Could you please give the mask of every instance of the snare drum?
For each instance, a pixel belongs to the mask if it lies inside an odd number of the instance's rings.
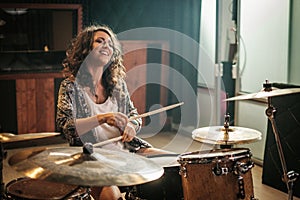
[[[148,156],[148,158],[164,168],[164,172],[163,176],[156,180],[146,183],[134,186],[131,191],[131,194],[125,199],[130,199],[163,200],[179,200],[183,199],[183,192],[182,187],[181,178],[179,174],[180,165],[177,161],[178,155],[176,154],[172,155],[171,153],[166,155],[162,154],[160,155],[156,155]]]
[[[245,199],[249,200],[254,198],[253,183],[251,169],[254,165],[251,159],[251,153],[249,149],[243,148],[237,148],[235,149],[222,149],[207,151],[202,151],[187,153],[180,155],[178,161],[181,165],[180,172],[182,180],[184,199],[187,200],[212,200],[223,199],[230,200]]]
[[[36,179],[24,178],[19,178],[8,183],[6,187],[6,196],[8,200],[21,200],[19,199],[26,200],[51,200],[55,199],[64,200],[91,200],[92,198],[90,195],[90,188],[81,187],[73,185],[68,185],[60,183],[49,182],[41,180]]]

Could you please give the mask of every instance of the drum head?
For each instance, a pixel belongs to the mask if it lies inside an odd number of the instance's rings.
[[[160,166],[165,168],[166,167],[179,166],[179,163],[177,162],[178,158],[178,154],[159,154],[155,155],[151,155],[146,157],[148,158]]]
[[[62,199],[66,197],[71,193],[78,189],[78,186],[72,185],[60,184],[62,183],[47,182],[42,180],[23,178],[21,179],[15,180],[11,182],[7,185],[6,189],[8,196],[12,196],[16,198],[17,199],[37,199],[41,200],[42,199]]]

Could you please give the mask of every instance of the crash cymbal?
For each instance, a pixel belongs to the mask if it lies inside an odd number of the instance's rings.
[[[15,142],[27,140],[43,138],[59,135],[61,133],[53,132],[45,132],[41,133],[35,133],[21,134],[17,135],[12,133],[0,133],[0,142],[4,143]]]
[[[242,100],[250,99],[265,98],[284,95],[295,93],[299,93],[300,92],[300,88],[288,88],[286,89],[275,89],[271,91],[262,91],[255,93],[247,94],[234,97],[229,98],[224,101]]]
[[[83,148],[79,147],[69,147],[67,148],[62,148],[44,149],[42,148],[27,150],[14,154],[9,160],[9,164],[17,171],[23,173],[27,176],[34,179],[39,179],[52,182],[61,182],[66,184],[70,184],[84,186],[101,186],[112,185],[125,186],[136,185],[158,179],[162,175],[164,171],[162,167],[156,164],[149,159],[135,154],[125,152],[106,150],[107,149],[94,148],[92,153],[83,153]]]
[[[229,145],[249,143],[257,141],[261,139],[261,134],[259,131],[248,128],[246,128],[234,126],[229,127],[228,131],[228,135],[225,134],[225,128],[221,126],[211,126],[209,127],[205,127],[196,129],[192,131],[192,135],[193,139],[204,143],[211,144]]]

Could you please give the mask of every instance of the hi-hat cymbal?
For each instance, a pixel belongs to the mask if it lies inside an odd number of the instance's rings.
[[[4,143],[15,142],[28,140],[35,139],[44,138],[58,135],[61,133],[55,132],[43,132],[41,133],[35,133],[21,134],[17,135],[12,133],[0,133],[0,142]]]
[[[101,186],[112,185],[125,186],[136,185],[158,179],[164,172],[163,168],[146,158],[135,154],[125,152],[106,150],[107,149],[94,148],[92,154],[84,153],[81,147],[70,147],[66,148],[59,148],[47,149],[39,148],[22,151],[13,155],[9,160],[9,164],[17,171],[23,173],[27,176],[34,179],[39,179],[52,182],[61,182],[66,184],[70,184],[84,186]]]
[[[300,92],[300,88],[288,88],[286,89],[275,89],[271,91],[262,91],[255,93],[247,94],[234,97],[229,98],[224,101],[242,100],[251,99],[261,98],[265,98],[284,95],[295,93],[299,93]]]
[[[257,141],[261,139],[261,134],[259,131],[248,128],[246,128],[234,126],[229,127],[228,134],[227,136],[225,133],[225,128],[221,126],[209,126],[211,127],[206,127],[195,129],[192,133],[192,135],[193,139],[204,143],[211,144],[229,145],[249,143]]]

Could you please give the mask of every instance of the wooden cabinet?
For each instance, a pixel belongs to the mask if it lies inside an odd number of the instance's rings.
[[[15,110],[16,114],[12,113],[14,111],[7,113],[1,113],[1,120],[3,131],[15,132],[19,134],[41,132],[55,132],[55,114],[57,91],[57,85],[62,77],[62,73],[56,72],[58,73],[40,73],[20,74],[16,74],[0,75],[1,84],[3,85],[7,81],[13,81],[15,88],[10,88],[11,90],[15,90],[15,99],[6,99],[11,98],[2,93],[2,100],[1,107],[9,106],[11,107],[15,106]],[[9,127],[15,129],[9,130],[5,130],[6,116],[9,117],[8,115],[13,115],[17,118],[9,120],[16,120],[17,127]],[[6,105],[7,101],[16,105]]]

